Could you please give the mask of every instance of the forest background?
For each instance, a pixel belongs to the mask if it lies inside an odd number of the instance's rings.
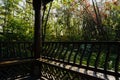
[[[45,36],[45,41],[91,41],[95,40],[100,41],[119,41],[120,39],[120,1],[116,0],[54,0],[52,4],[51,10],[50,11],[48,19],[47,17],[47,16],[50,6],[50,4],[47,5],[47,10],[46,8],[45,16],[43,20],[43,28],[45,29],[44,32],[43,36]],[[33,40],[34,28],[34,13],[32,5],[32,0],[1,0],[0,3],[0,40],[16,41],[31,41]],[[45,20],[47,19],[49,20],[47,21]],[[47,22],[47,26],[46,23],[46,21]]]

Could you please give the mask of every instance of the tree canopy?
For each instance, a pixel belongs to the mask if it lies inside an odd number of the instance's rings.
[[[89,41],[95,40],[100,41],[119,41],[120,39],[120,5],[120,1],[116,0],[54,0],[49,14],[49,18],[46,17],[48,17],[47,15],[50,7],[50,3],[48,4],[46,10],[43,21],[43,27],[45,30],[43,35],[47,35],[45,37],[45,41],[78,41],[82,40]],[[1,40],[31,40],[33,39],[33,35],[34,29],[33,31],[34,25],[34,14],[32,6],[32,0],[1,0],[0,3],[0,11],[1,9],[0,16],[0,36]],[[46,26],[46,19],[48,19],[47,24]]]

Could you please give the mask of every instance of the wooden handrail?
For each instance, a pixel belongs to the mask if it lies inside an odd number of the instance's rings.
[[[119,54],[120,46],[120,42],[98,42],[94,41],[96,42],[44,42],[43,45],[43,50],[42,57],[43,59],[47,59],[51,61],[54,61],[59,63],[59,62],[64,64],[67,65],[75,66],[79,68],[83,68],[87,70],[91,70],[95,72],[99,72],[104,74],[111,75],[118,77],[120,77],[120,68],[119,70],[120,62],[120,52]]]

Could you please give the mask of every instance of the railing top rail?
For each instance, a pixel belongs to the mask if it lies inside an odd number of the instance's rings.
[[[11,42],[17,43],[21,43],[25,42],[23,43],[32,42],[34,41],[0,41],[1,44],[1,42],[4,43],[9,42],[13,43]]]
[[[72,41],[74,42],[67,41],[63,42],[65,41],[46,41],[42,43],[120,43],[120,41]],[[32,43],[34,41],[0,41],[0,43],[12,42],[17,43],[22,43],[25,42],[23,43],[31,42]]]
[[[120,41],[81,41],[77,42],[42,42],[45,43],[59,43],[64,44],[62,43],[75,44],[80,44],[78,43],[87,44],[120,44]]]

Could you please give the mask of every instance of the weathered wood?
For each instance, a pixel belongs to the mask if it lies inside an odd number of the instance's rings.
[[[32,62],[30,63],[37,61],[34,59],[26,59],[20,60],[22,59],[18,60],[20,59],[17,60],[17,59],[13,60],[5,61],[0,62],[0,67],[5,67],[6,66],[18,64],[26,63],[29,62],[27,63]]]
[[[40,0],[33,0],[33,6],[35,14],[35,18],[34,31],[34,56],[35,58],[39,58],[40,56],[41,49],[42,45],[42,36],[41,35],[42,31],[41,33],[42,23],[41,10],[42,5],[42,1]]]

